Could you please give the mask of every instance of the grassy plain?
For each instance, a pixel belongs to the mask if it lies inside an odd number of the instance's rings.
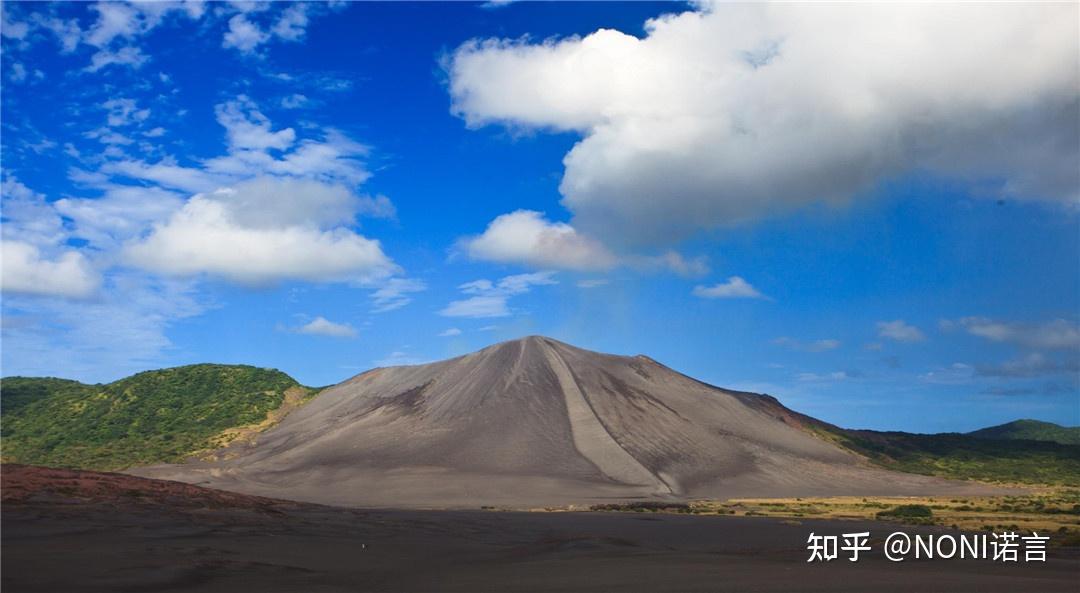
[[[590,510],[609,511],[677,513],[681,514],[786,518],[796,522],[801,519],[882,520],[905,524],[936,525],[966,531],[1005,531],[1034,532],[1051,536],[1051,546],[1080,546],[1080,490],[1046,487],[1031,490],[1031,494],[1010,496],[918,497],[854,497],[754,498],[713,501],[705,500],[686,503],[664,503],[660,502],[596,505]]]

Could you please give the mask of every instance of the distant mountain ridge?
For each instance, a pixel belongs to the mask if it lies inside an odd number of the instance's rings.
[[[897,471],[961,479],[1003,483],[1022,483],[1048,485],[1080,486],[1080,445],[1062,444],[1054,441],[983,438],[961,433],[926,434],[844,429],[833,427],[822,431],[823,437],[832,439],[840,445],[863,456],[874,464]]]
[[[1025,440],[1053,442],[1070,445],[1080,445],[1080,426],[1068,427],[1048,422],[1029,419],[1021,419],[1015,421],[974,431],[966,434],[977,438],[1001,440]]]
[[[278,410],[294,407],[310,398],[316,390],[305,387],[283,372],[243,365],[198,364],[144,372],[106,384],[91,385],[65,379],[14,377],[0,379],[0,412],[2,416],[3,461],[98,470],[116,470],[138,465],[175,461],[207,449],[215,449],[246,433],[240,427],[249,427],[249,432],[264,429],[284,415]]]
[[[110,470],[181,461],[193,455],[206,459],[237,454],[241,447],[220,448],[231,443],[254,443],[269,429],[312,400],[320,390],[303,386],[281,371],[242,365],[202,364],[143,372],[108,384],[90,385],[66,379],[11,377],[0,380],[0,411],[3,415],[3,461],[100,470]],[[700,383],[702,393],[731,393],[743,406],[853,453],[881,467],[897,471],[961,479],[1080,485],[1080,429],[1025,419],[969,433],[921,434],[843,429],[791,410],[771,396],[733,392]],[[626,362],[634,380],[650,376],[672,376],[697,383],[644,356],[622,357],[599,355]],[[613,471],[664,482],[662,477],[647,478],[637,463],[617,454],[609,459],[610,441],[596,459]],[[604,389],[633,401],[636,409],[650,401],[633,381],[605,379]],[[509,385],[520,359],[496,359],[491,385]],[[421,405],[428,387],[424,387],[395,405]],[[376,369],[358,377],[414,372],[418,367],[405,367],[414,370]],[[672,424],[666,430],[673,433],[686,429]],[[562,344],[572,352],[586,352]]]

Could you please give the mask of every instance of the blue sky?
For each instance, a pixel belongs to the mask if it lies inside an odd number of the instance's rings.
[[[1022,417],[1080,425],[1080,242],[1077,104],[1080,96],[1076,5],[823,6],[649,3],[61,4],[5,2],[2,27],[3,375],[49,375],[105,382],[140,370],[198,362],[242,363],[280,368],[308,385],[332,384],[375,366],[433,361],[527,334],[544,334],[593,350],[646,355],[715,385],[774,394],[790,407],[845,426],[920,431],[969,430]]]

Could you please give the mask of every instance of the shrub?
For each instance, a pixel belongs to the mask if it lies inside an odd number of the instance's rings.
[[[933,512],[931,508],[925,505],[917,504],[901,505],[889,510],[877,512],[878,519],[894,519],[910,523],[922,524],[931,522],[933,516]]]

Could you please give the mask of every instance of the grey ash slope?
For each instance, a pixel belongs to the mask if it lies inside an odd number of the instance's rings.
[[[853,454],[811,434],[801,426],[814,420],[794,413],[767,396],[728,391],[693,380],[647,358],[597,354],[542,337],[531,337],[495,345],[464,357],[424,365],[375,369],[335,386],[248,445],[227,451],[223,461],[143,468],[132,473],[198,483],[241,492],[341,505],[440,507],[490,505],[525,506],[649,498],[892,494],[972,491],[979,487],[870,468]]]

